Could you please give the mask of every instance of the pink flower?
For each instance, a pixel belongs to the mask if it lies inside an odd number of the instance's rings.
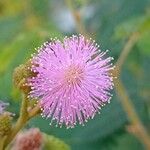
[[[42,134],[38,128],[33,128],[29,129],[30,130],[24,132],[20,132],[17,136],[14,142],[14,144],[12,148],[12,150],[41,150],[43,139],[42,138]]]
[[[113,88],[113,78],[109,71],[114,68],[110,62],[114,59],[111,57],[106,58],[106,52],[102,52],[99,47],[94,41],[85,39],[82,35],[77,36],[73,36],[69,38],[64,38],[63,42],[58,41],[60,40],[55,39],[45,43],[42,47],[38,49],[38,53],[33,56],[32,61],[32,65],[31,70],[38,75],[29,79],[29,84],[32,90],[29,95],[32,98],[37,98],[40,102],[42,112],[42,116],[47,118],[51,118],[51,123],[55,120],[57,125],[61,126],[64,124],[68,127],[74,127],[78,121],[80,124],[84,124],[89,118],[93,118],[102,106],[109,102],[112,95],[108,92]]]

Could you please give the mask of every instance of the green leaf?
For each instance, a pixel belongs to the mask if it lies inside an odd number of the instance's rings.
[[[120,39],[130,36],[133,32],[138,32],[142,34],[146,32],[148,31],[146,30],[150,30],[150,16],[148,15],[143,15],[141,16],[133,17],[133,18],[122,23],[118,25],[115,29],[115,33],[113,37],[113,38],[117,40]]]
[[[49,135],[43,133],[44,141],[44,149],[47,150],[70,150],[70,147],[65,143],[61,140],[53,136]]]
[[[138,41],[137,45],[139,48],[142,54],[149,56],[150,56],[150,30],[148,31],[140,37],[139,41]]]
[[[23,34],[21,34],[16,37],[18,38],[16,38],[8,45],[6,45],[6,47],[2,49],[0,57],[0,64],[4,64],[2,65],[0,65],[0,74],[4,73],[8,68],[11,63],[19,52],[22,46],[22,43],[24,43],[25,37]]]

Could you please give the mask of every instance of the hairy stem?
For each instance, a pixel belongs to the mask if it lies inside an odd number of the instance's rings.
[[[73,1],[74,0],[65,0],[67,7],[69,8],[72,15],[74,19],[76,25],[77,31],[85,36],[85,37],[90,38],[88,32],[86,32],[86,29],[82,21],[82,19],[79,11],[75,9],[75,7]]]
[[[124,86],[120,78],[121,69],[129,53],[130,52],[137,41],[139,37],[139,34],[137,33],[133,33],[130,37],[123,49],[118,60],[116,64],[116,72],[115,70],[114,75],[118,76],[118,77],[115,82],[116,82],[115,85],[116,92],[119,97],[123,107],[131,124],[132,128],[134,128],[134,132],[130,132],[133,134],[138,138],[145,147],[148,150],[150,150],[150,137],[147,132],[138,115],[135,109],[131,99],[130,99]]]
[[[33,108],[28,114],[28,120],[29,120],[37,115],[41,112],[40,106],[37,104],[36,107]]]
[[[20,111],[20,115],[16,123],[12,129],[12,130],[8,136],[7,140],[6,138],[5,146],[6,146],[11,142],[18,132],[25,124],[27,120],[28,115],[27,108],[27,98],[24,94],[23,97],[23,98]]]
[[[132,132],[132,134],[134,134],[143,144],[147,150],[150,150],[150,137],[147,132],[145,128],[137,114],[131,99],[130,99],[124,86],[122,82],[118,77],[116,80],[115,86],[116,92],[117,93],[119,97],[123,107],[133,128],[134,128],[135,132]]]
[[[122,67],[128,55],[139,38],[139,36],[140,34],[136,32],[132,34],[129,38],[129,39],[125,45],[116,63],[116,68],[117,66],[116,71],[117,69],[117,74],[120,74],[121,70]]]
[[[20,115],[16,123],[12,129],[10,133],[7,137],[5,141],[4,148],[10,143],[11,143],[11,142],[20,130],[21,129],[26,125],[27,121],[38,114],[39,114],[40,110],[39,106],[38,105],[35,107],[29,112],[27,110],[27,106],[28,102],[27,102],[28,100],[26,95],[23,95],[23,98],[20,111]]]
[[[2,137],[0,137],[0,150],[3,150],[5,139],[6,141],[6,136]]]

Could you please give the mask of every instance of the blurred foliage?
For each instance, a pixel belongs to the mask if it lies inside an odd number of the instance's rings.
[[[70,150],[70,147],[62,141],[59,139],[53,136],[47,135],[48,134],[43,134],[44,140],[44,149],[47,150]]]
[[[150,85],[149,80],[150,70],[149,66],[150,62],[150,0],[115,0],[111,1],[107,0],[87,0],[89,1],[81,0],[74,0],[78,9],[85,7],[85,11],[91,13],[90,17],[86,18],[83,14],[83,19],[86,27],[90,34],[95,37],[96,41],[101,44],[101,50],[109,49],[112,56],[117,60],[120,53],[128,38],[134,32],[140,32],[140,37],[129,56],[123,67],[122,78],[130,96],[140,117],[149,130],[150,132],[150,103],[149,99],[150,95]],[[52,37],[58,36],[57,37],[61,38],[70,33],[65,33],[60,30],[54,19],[55,17],[59,17],[59,13],[55,16],[50,8],[55,7],[54,9],[58,9],[53,3],[53,1],[47,0],[28,0],[24,1],[16,0],[0,0],[0,98],[10,102],[11,106],[10,110],[16,113],[16,118],[18,115],[18,106],[20,103],[20,93],[12,86],[12,74],[15,67],[29,59],[31,53],[35,52],[34,48],[38,47],[45,41]],[[127,117],[115,93],[110,104],[102,109],[101,115],[97,115],[94,119],[86,123],[85,127],[77,126],[76,128],[67,130],[64,128],[60,129],[49,125],[49,121],[43,120],[40,116],[30,121],[29,126],[39,127],[42,131],[60,138],[70,145],[73,150],[128,150],[142,150],[143,148],[136,138],[126,132],[125,128],[128,123]],[[89,7],[93,8],[89,11]],[[58,0],[55,2],[59,4]],[[65,3],[63,3],[65,10]],[[71,32],[74,33],[75,29]]]

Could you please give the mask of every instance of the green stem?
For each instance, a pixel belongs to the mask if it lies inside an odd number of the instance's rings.
[[[4,144],[4,148],[8,146],[20,130],[21,129],[25,126],[28,120],[29,120],[40,113],[40,108],[38,104],[36,107],[35,107],[29,112],[27,111],[28,101],[27,96],[25,95],[23,95],[23,98],[21,107],[20,112],[20,116],[16,123],[12,129],[10,133],[7,137]]]
[[[39,105],[37,103],[37,106],[32,109],[28,114],[28,120],[29,120],[39,114],[40,114],[41,110]]]
[[[119,77],[116,80],[115,86],[116,92],[120,98],[120,102],[121,102],[124,109],[131,124],[135,131],[136,132],[132,132],[132,134],[134,134],[141,142],[145,147],[148,150],[150,150],[150,137],[144,126],[139,117],[135,109],[131,99],[130,99],[124,86],[122,82]]]
[[[80,12],[76,9],[75,8],[73,0],[65,0],[67,7],[69,8],[72,15],[74,19],[76,26],[77,31],[82,34],[87,38],[90,39],[90,37],[88,33],[87,31],[86,33],[86,30],[82,20]]]
[[[6,139],[6,135],[5,137],[0,137],[0,150],[3,150],[4,148],[4,143]]]
[[[23,98],[20,111],[20,116],[18,120],[17,121],[17,122],[12,129],[5,142],[4,147],[5,147],[11,142],[18,132],[26,123],[28,119],[27,104],[27,96],[25,95],[23,95]]]
[[[122,82],[120,78],[121,70],[124,63],[128,55],[137,41],[138,41],[140,33],[133,33],[130,37],[123,49],[121,55],[120,55],[118,60],[116,64],[116,70],[112,73],[114,73],[114,75],[118,77],[115,81],[115,86],[116,92],[119,98],[120,98],[120,102],[121,102],[124,109],[131,124],[132,128],[134,128],[134,132],[130,132],[133,134],[138,138],[145,147],[148,150],[150,150],[150,137],[142,122],[139,117],[136,111],[132,102],[132,101],[128,95],[127,91]]]
[[[122,51],[116,63],[116,68],[117,72],[115,73],[119,74],[117,76],[121,73],[121,70],[124,63],[130,52],[135,44],[138,40],[140,35],[138,32],[134,32],[129,38]]]

